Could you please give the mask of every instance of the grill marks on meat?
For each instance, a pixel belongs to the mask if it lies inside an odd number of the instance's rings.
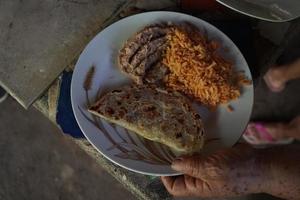
[[[165,37],[162,37],[155,39],[140,47],[139,52],[138,50],[134,56],[132,56],[132,59],[129,59],[129,63],[132,65],[133,69],[137,67],[143,60],[147,59],[148,56],[153,55],[156,51],[164,48],[166,44],[166,39]]]
[[[161,74],[162,70],[154,66],[164,66],[161,64],[157,65],[161,60],[164,52],[167,46],[167,40],[166,36],[169,30],[170,26],[163,24],[159,24],[146,27],[135,35],[134,37],[128,40],[120,51],[119,56],[119,62],[121,70],[127,74],[138,84],[143,84],[146,80],[145,79],[146,71],[150,73],[152,69],[159,70],[158,72],[153,72],[154,75],[156,73]]]
[[[155,39],[166,35],[168,31],[168,29],[166,26],[158,25],[152,25],[154,26],[150,26],[146,27],[135,35],[135,36],[127,41],[120,53],[130,57],[134,55],[141,45],[143,45],[150,41]]]
[[[139,63],[138,67],[134,68],[135,71],[134,74],[140,76],[144,76],[145,73],[147,69],[151,70],[150,69],[155,63],[159,62],[162,58],[162,48],[160,47],[153,53],[147,56],[145,59],[141,60],[140,65]]]

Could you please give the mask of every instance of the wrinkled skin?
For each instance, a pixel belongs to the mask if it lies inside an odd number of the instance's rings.
[[[220,151],[212,155],[205,157],[200,155],[196,155],[188,157],[183,157],[174,161],[171,166],[178,171],[185,174],[181,176],[171,177],[162,177],[162,181],[169,192],[175,196],[219,197],[231,197],[244,195],[248,194],[265,192],[282,198],[294,200],[300,199],[300,146],[292,145],[284,147],[257,150],[245,145],[238,145],[235,147]]]

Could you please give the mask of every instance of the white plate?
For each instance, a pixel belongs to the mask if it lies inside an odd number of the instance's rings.
[[[233,63],[236,70],[243,70],[249,79],[252,79],[248,66],[242,54],[230,39],[224,34],[216,28],[208,23],[198,18],[184,14],[173,12],[150,12],[139,14],[125,18],[109,26],[99,33],[93,39],[86,47],[80,56],[74,71],[71,86],[71,97],[73,110],[77,121],[83,133],[93,146],[108,159],[115,163],[129,170],[144,174],[153,175],[175,175],[179,174],[170,168],[170,162],[177,154],[163,145],[145,140],[133,133],[129,134],[127,130],[94,117],[87,112],[88,101],[93,102],[97,99],[97,95],[116,87],[130,83],[129,79],[124,76],[118,69],[117,59],[118,51],[126,40],[139,30],[148,25],[159,22],[180,22],[187,21],[206,31],[210,39],[214,39],[220,42],[223,47],[227,49],[225,56]],[[224,147],[229,147],[235,144],[242,134],[249,120],[252,108],[253,100],[253,86],[243,87],[242,96],[237,100],[229,103],[234,107],[234,112],[228,112],[225,107],[219,107],[215,112],[211,112],[203,107],[198,106],[200,115],[204,120],[207,138],[207,143],[205,147],[205,152],[211,152]],[[91,86],[89,90],[84,90],[84,83],[91,66],[95,66],[95,72],[90,81]]]

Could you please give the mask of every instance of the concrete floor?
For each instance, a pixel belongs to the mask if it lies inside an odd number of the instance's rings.
[[[67,138],[62,135],[59,129],[40,113],[33,108],[26,111],[16,102],[13,99],[9,98],[0,105],[0,200],[20,200],[24,199],[63,200],[77,200],[86,199],[91,200],[95,199],[118,200],[136,199],[128,191],[98,165],[75,144]]]

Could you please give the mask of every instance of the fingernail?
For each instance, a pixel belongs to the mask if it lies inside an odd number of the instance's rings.
[[[179,167],[178,166],[183,160],[183,158],[181,157],[177,157],[179,158],[175,158],[172,163],[171,166],[174,170],[175,169]]]

